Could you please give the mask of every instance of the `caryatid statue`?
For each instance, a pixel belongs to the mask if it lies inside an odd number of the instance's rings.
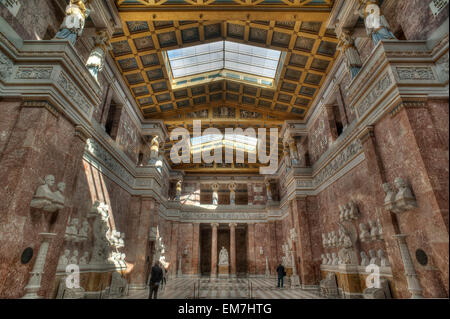
[[[160,145],[159,138],[160,137],[156,136],[151,140],[150,152],[150,156],[151,160],[155,161],[158,157],[159,153],[159,147]]]
[[[340,42],[337,49],[341,50],[345,58],[346,64],[349,71],[351,75],[352,79],[358,74],[361,68],[363,63],[360,57],[359,53],[354,44],[354,40],[349,30],[343,30],[343,31],[340,37]]]
[[[293,137],[290,137],[288,141],[289,147],[290,156],[291,158],[291,162],[295,165],[299,163],[299,159],[298,152],[295,140]]]
[[[236,183],[233,182],[228,185],[228,187],[230,191],[230,205],[235,205],[235,191],[237,187]]]
[[[372,39],[376,46],[380,40],[385,39],[396,39],[396,38],[390,29],[390,27],[385,17],[381,14],[381,10],[377,3],[377,1],[373,0],[359,0],[362,5],[360,12],[360,16],[365,19],[364,20],[367,33]]]
[[[97,34],[94,40],[94,47],[90,54],[90,55],[87,61],[86,66],[89,70],[93,77],[98,81],[98,74],[103,68],[105,59],[106,51],[112,47],[106,44],[108,37],[106,31],[101,31],[97,33]]]
[[[219,254],[219,266],[228,266],[229,264],[229,258],[228,253],[225,247],[223,246]]]
[[[85,7],[89,4],[90,0],[71,0],[65,10],[65,17],[62,23],[58,32],[55,37],[57,39],[65,39],[70,41],[74,46],[79,36],[81,36],[85,25],[85,22],[91,11]]]

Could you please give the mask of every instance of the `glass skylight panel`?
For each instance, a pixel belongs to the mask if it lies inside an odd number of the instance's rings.
[[[226,41],[225,42],[225,69],[252,74],[265,77],[274,78],[276,73],[281,53],[282,52],[264,48]]]
[[[176,78],[223,69],[224,54],[223,49],[223,41],[205,44],[204,44],[191,47],[178,49],[169,51],[167,53],[172,71],[173,77]]]
[[[203,73],[219,70],[226,70],[244,73],[274,79],[276,74],[281,55],[280,51],[273,50],[249,45],[227,41],[218,41],[218,42],[203,44],[195,46],[168,51],[167,54],[172,72],[173,78],[178,78]]]

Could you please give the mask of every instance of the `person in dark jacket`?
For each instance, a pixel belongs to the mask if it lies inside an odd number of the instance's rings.
[[[284,282],[284,276],[286,275],[285,270],[285,269],[281,263],[280,263],[276,270],[276,271],[278,275],[278,283],[277,287],[280,288],[280,284],[282,289],[283,288]]]
[[[150,286],[150,290],[149,299],[153,299],[157,299],[157,295],[160,283],[163,278],[163,271],[160,266],[158,261],[156,262],[151,271]],[[154,294],[154,298],[153,297]]]

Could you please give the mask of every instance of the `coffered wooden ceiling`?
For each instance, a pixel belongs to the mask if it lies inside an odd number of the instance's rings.
[[[132,93],[146,118],[158,118],[171,121],[188,120],[198,116],[200,110],[204,118],[214,119],[214,108],[224,106],[235,108],[235,119],[245,119],[249,116],[267,120],[274,119],[281,120],[304,117],[332,65],[336,56],[337,40],[334,33],[326,28],[325,21],[155,21],[124,21],[122,30],[115,33],[111,41],[113,49],[112,53]],[[286,55],[276,89],[270,89],[239,82],[224,80],[173,90],[169,78],[168,72],[163,59],[163,51],[211,42],[216,42],[222,40],[232,41],[284,51]],[[137,2],[144,4],[151,2],[142,0]],[[314,1],[302,1],[310,3]]]
[[[337,55],[336,50],[338,41],[333,31],[326,28],[326,23],[333,1],[325,0],[168,0],[117,0],[119,12],[123,21],[123,29],[117,31],[111,40],[112,54],[145,118],[152,119],[163,119],[169,131],[180,126],[191,129],[193,120],[201,119],[204,127],[268,127],[280,127],[286,119],[303,119],[317,94]],[[270,89],[248,83],[225,80],[213,81],[173,90],[163,56],[164,51],[223,40],[231,41],[283,51],[286,55],[276,88]],[[186,170],[202,168],[206,172],[219,169],[233,170],[244,167],[248,172],[258,169],[259,165],[246,164],[227,167],[209,166],[202,164],[181,167]],[[227,17],[240,17],[234,21]],[[172,143],[166,143],[167,151]]]

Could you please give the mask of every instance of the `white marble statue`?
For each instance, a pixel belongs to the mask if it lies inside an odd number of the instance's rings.
[[[237,187],[236,183],[232,183],[228,185],[230,192],[230,205],[235,205],[235,191]]]
[[[327,248],[328,241],[325,233],[322,233],[322,246],[325,248]]]
[[[327,265],[328,261],[328,260],[325,254],[321,254],[322,264],[323,265]]]
[[[379,240],[383,240],[384,237],[383,232],[382,226],[379,218],[378,218],[376,223],[378,232],[377,237]]]
[[[349,202],[348,207],[349,208],[348,213],[349,217],[348,215],[349,220],[357,220],[359,216],[359,211],[358,206],[356,202],[352,200],[352,201]]]
[[[339,217],[340,221],[344,221],[345,219],[345,205],[341,205],[337,206],[339,207],[340,214]]]
[[[394,207],[395,197],[395,192],[392,187],[389,183],[384,183],[382,186],[383,189],[386,195],[384,201],[384,205],[386,210],[391,211],[393,211]]]
[[[370,232],[369,231],[366,225],[367,224],[361,223],[359,224],[360,232],[359,237],[362,243],[363,242],[367,242],[371,240]]]
[[[327,263],[327,265],[332,265],[333,260],[330,253],[326,253]]]
[[[417,208],[417,205],[416,200],[411,190],[403,179],[399,177],[398,177],[394,180],[394,184],[398,191],[395,197],[395,206],[401,210],[402,211],[406,211],[411,210]]]
[[[370,261],[369,260],[369,259],[367,255],[364,251],[362,251],[360,252],[361,260],[361,264],[359,265],[364,266],[368,266]]]
[[[176,184],[176,200],[179,201],[181,200],[182,190],[182,181],[180,180],[178,180]]]
[[[79,222],[78,218],[73,218],[68,221],[68,223],[65,233],[65,240],[67,241],[71,241],[75,240],[78,235],[78,222]]]
[[[218,184],[213,184],[212,187],[213,192],[212,197],[213,205],[218,205],[218,200],[219,200],[218,196],[218,192],[219,186]]]
[[[57,268],[60,269],[65,269],[65,268],[69,263],[70,254],[70,250],[66,249],[64,252],[64,253],[59,259]]]
[[[86,66],[89,70],[93,77],[98,81],[98,73],[103,70],[106,52],[112,46],[106,44],[108,37],[106,31],[102,30],[95,35],[94,42],[94,46],[87,61]]]
[[[70,259],[70,264],[76,264],[76,265],[78,264],[79,254],[78,250],[74,250],[73,253],[72,257]]]
[[[332,247],[336,247],[337,245],[337,236],[335,231],[332,231],[331,234],[331,245]]]
[[[69,4],[66,8],[65,13],[65,17],[59,31],[54,38],[59,39],[65,39],[70,41],[74,45],[75,45],[77,38],[81,36],[85,25],[85,21],[90,14],[90,10],[86,8],[86,6],[90,0],[70,0]]]
[[[371,249],[370,251],[369,249],[369,255],[370,259],[369,264],[374,264],[378,266],[382,265],[381,264],[381,261],[377,254],[375,250]]]
[[[225,247],[222,247],[222,248],[219,254],[219,265],[222,266],[228,266],[229,264],[228,253]]]
[[[153,161],[157,159],[159,154],[160,143],[159,140],[159,136],[155,136],[151,141],[150,152],[150,157]]]
[[[378,232],[379,233],[377,225],[376,225],[375,221],[371,220],[369,220],[370,235],[372,240],[376,240],[378,236]]]
[[[390,264],[388,259],[385,255],[384,250],[380,249],[377,252],[377,256],[380,260],[380,266],[383,267],[390,267]]]
[[[338,265],[339,261],[338,257],[336,253],[332,253],[332,265]]]
[[[111,244],[110,239],[108,235],[110,233],[109,218],[108,209],[109,211],[108,205],[100,203],[95,206],[97,212],[95,220],[93,224],[93,231],[94,241],[93,252],[91,258],[90,263],[97,264],[102,264],[109,263],[108,259],[110,255],[111,249]]]
[[[271,186],[270,182],[266,182],[265,184],[266,188],[266,192],[267,198],[268,201],[272,201],[273,200],[271,192]]]
[[[381,10],[376,1],[374,0],[359,0],[363,3],[362,9],[360,12],[361,17],[364,18],[365,25],[368,36],[371,37],[376,46],[380,40],[385,39],[396,39],[394,35],[390,29],[390,27],[385,17],[381,14]]]
[[[84,219],[82,223],[82,225],[78,233],[78,237],[83,241],[87,240],[88,239],[89,229],[89,223],[87,219]]]
[[[34,208],[47,210],[46,207],[51,207],[54,200],[54,194],[52,190],[51,189],[55,182],[55,177],[52,175],[47,175],[44,180],[43,182],[41,179],[42,185],[38,187],[32,200],[30,204],[30,206]]]
[[[65,200],[64,192],[66,187],[66,185],[64,182],[60,182],[57,186],[57,190],[53,195],[53,203],[55,207],[56,210],[59,210],[64,208]]]
[[[360,55],[355,45],[354,40],[349,30],[343,30],[343,31],[340,37],[340,42],[337,48],[342,51],[348,69],[351,75],[352,79],[358,74],[361,68],[363,63],[361,59]]]
[[[88,263],[89,259],[89,252],[87,251],[86,250],[80,259],[79,262],[80,265],[86,265]]]

